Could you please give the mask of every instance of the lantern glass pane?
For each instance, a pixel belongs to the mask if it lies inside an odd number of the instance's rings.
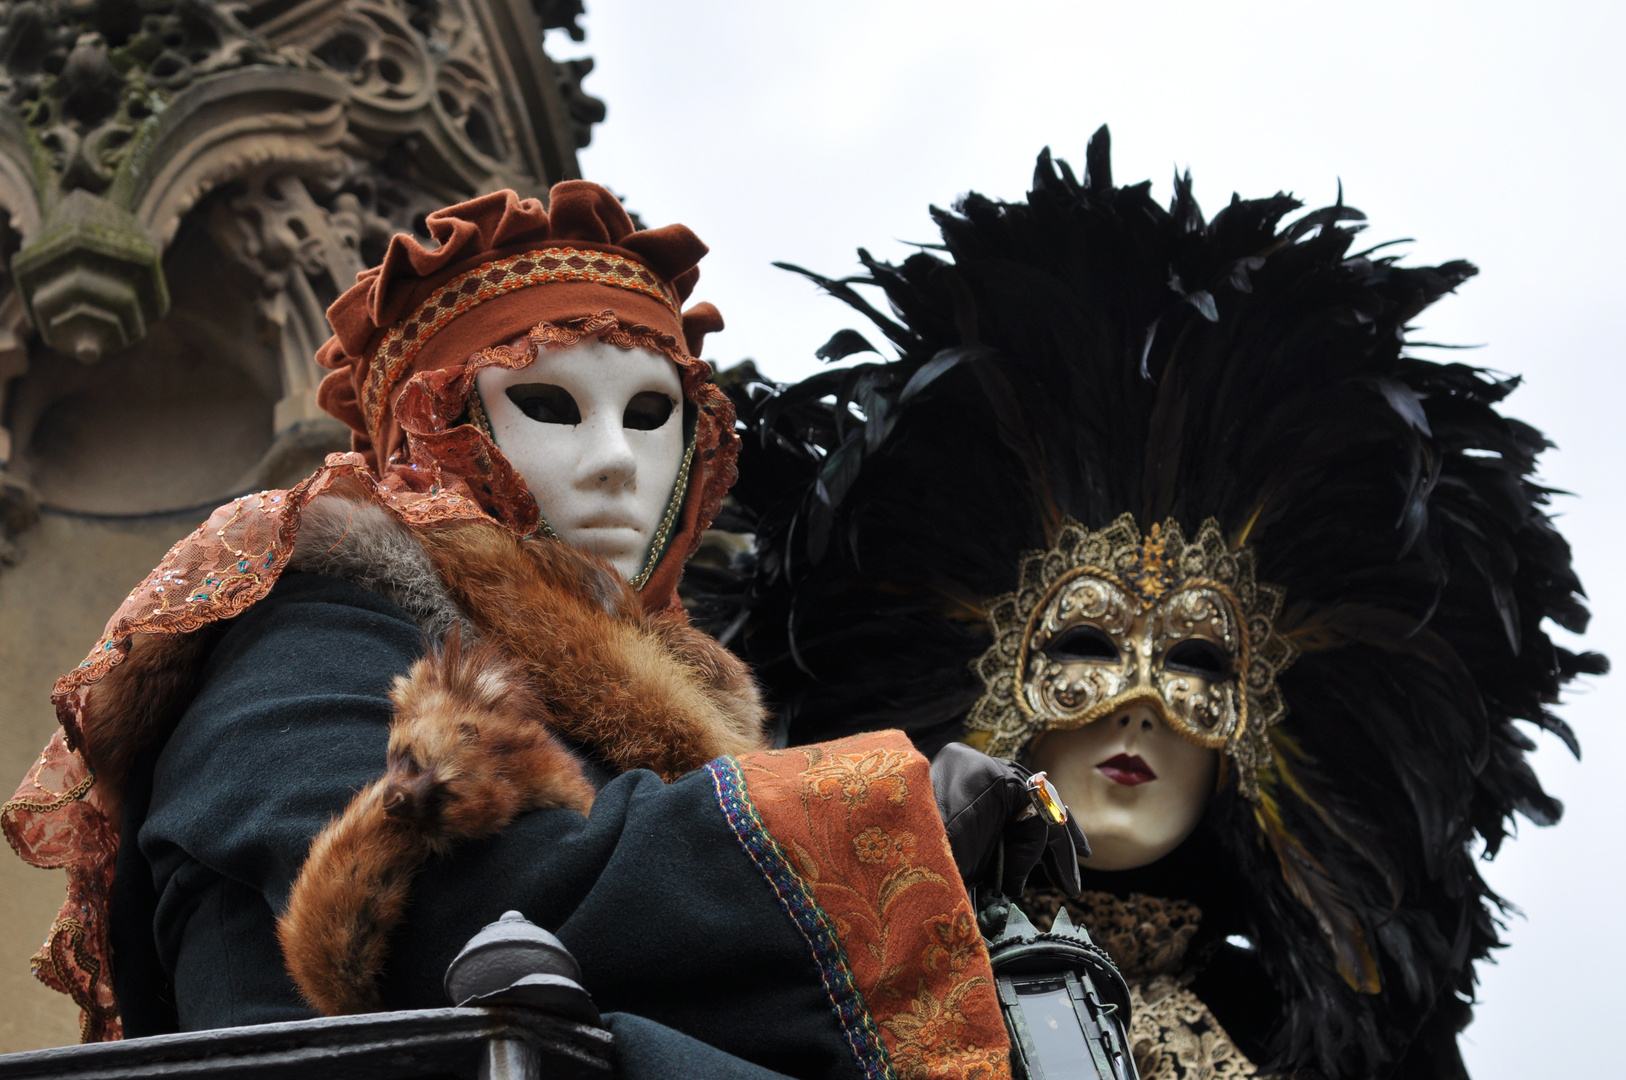
[[[1014,985],[1044,1080],[1097,1080],[1098,1075],[1079,1019],[1064,979],[1050,977],[1042,979],[1015,980]]]

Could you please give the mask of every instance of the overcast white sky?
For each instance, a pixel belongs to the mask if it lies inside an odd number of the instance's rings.
[[[1341,177],[1347,201],[1368,213],[1372,241],[1414,236],[1409,262],[1469,257],[1483,273],[1425,315],[1426,339],[1487,346],[1468,359],[1528,378],[1509,410],[1544,429],[1558,446],[1542,461],[1545,480],[1580,496],[1557,501],[1597,616],[1584,642],[1626,663],[1626,573],[1621,564],[1626,471],[1618,449],[1626,397],[1619,313],[1626,226],[1619,202],[1626,130],[1626,7],[1598,2],[1184,2],[829,0],[814,4],[749,0],[588,0],[585,44],[550,34],[553,56],[594,55],[599,65],[585,83],[611,110],[581,158],[585,174],[620,191],[650,224],[688,223],[712,246],[696,297],[718,303],[730,327],[707,342],[707,357],[725,365],[749,356],[779,379],[815,371],[814,348],[850,320],[844,307],[768,264],[782,258],[831,274],[852,271],[858,244],[890,258],[908,253],[898,241],[934,239],[926,208],[970,189],[1009,199],[1023,196],[1036,153],[1046,144],[1081,168],[1088,134],[1109,122],[1118,182],[1150,178],[1165,199],[1173,169],[1190,167],[1204,208],[1286,189],[1315,206],[1333,201]],[[1537,770],[1569,812],[1554,830],[1528,826],[1488,871],[1492,884],[1522,908],[1498,965],[1481,968],[1481,1005],[1463,1043],[1475,1080],[1618,1074],[1614,1034],[1626,1009],[1626,953],[1619,910],[1626,881],[1626,734],[1619,720],[1626,678],[1604,679],[1570,694],[1562,711],[1580,734],[1586,760],[1577,766],[1556,741],[1542,735]]]

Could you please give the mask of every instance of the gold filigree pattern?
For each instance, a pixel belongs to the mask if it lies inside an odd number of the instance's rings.
[[[901,804],[909,797],[909,788],[904,769],[909,755],[898,750],[882,748],[857,753],[830,754],[817,764],[811,765],[802,775],[813,792],[823,799],[839,793],[844,806],[859,807],[867,804],[872,793],[884,790],[888,803]]]
[[[1258,772],[1273,760],[1266,732],[1286,715],[1287,704],[1275,679],[1296,657],[1296,649],[1274,629],[1285,596],[1280,588],[1256,582],[1252,549],[1231,550],[1214,519],[1207,519],[1190,542],[1174,519],[1153,525],[1143,537],[1132,515],[1124,514],[1103,530],[1092,531],[1075,521],[1065,521],[1053,548],[1023,558],[1017,589],[987,605],[994,643],[972,666],[987,688],[968,716],[968,740],[995,756],[1018,757],[1039,731],[1081,727],[1137,699],[1153,703],[1169,726],[1196,744],[1226,751],[1235,767],[1240,791],[1253,802],[1258,800]],[[1224,670],[1180,662],[1179,646],[1191,641],[1224,655]],[[1066,654],[1066,634],[1082,627],[1100,636],[1095,655]]]

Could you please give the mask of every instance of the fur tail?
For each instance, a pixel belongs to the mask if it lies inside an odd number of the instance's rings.
[[[395,717],[391,728],[386,775],[358,794],[347,809],[318,836],[292,890],[277,931],[287,967],[299,991],[314,1008],[329,1016],[380,1009],[377,982],[385,961],[388,937],[406,913],[412,879],[430,856],[449,852],[458,841],[493,835],[526,810],[565,806],[586,814],[595,794],[576,757],[547,731],[548,714],[518,668],[490,644],[465,648],[455,632],[442,650],[419,661],[394,686]]]

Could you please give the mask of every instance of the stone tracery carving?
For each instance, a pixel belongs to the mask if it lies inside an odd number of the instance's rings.
[[[36,361],[53,353],[92,365],[113,363],[144,340],[170,309],[164,255],[191,214],[202,214],[215,250],[257,278],[261,294],[252,303],[262,339],[277,357],[271,445],[243,483],[280,479],[303,461],[344,444],[341,433],[313,404],[318,371],[310,357],[326,334],[324,307],[381,254],[391,232],[417,228],[432,208],[505,185],[533,195],[578,172],[574,158],[604,107],[579,89],[590,60],[557,65],[540,48],[544,28],[561,27],[580,40],[580,0],[145,0],[139,4],[76,0],[0,0],[0,202],[14,231],[9,274],[0,284],[0,358],[0,474],[9,491],[26,492],[32,431],[48,412],[53,377]],[[187,257],[209,258],[207,242],[192,240]],[[1,532],[26,527],[27,514],[11,514]],[[27,416],[11,416],[26,382]]]
[[[355,194],[341,191],[332,201],[332,209],[318,204],[302,177],[290,174],[263,174],[250,180],[244,193],[212,202],[208,226],[217,245],[256,274],[264,292],[256,305],[265,336],[278,352],[282,394],[275,407],[273,425],[284,447],[241,486],[283,486],[277,481],[311,455],[308,451],[343,442],[346,430],[316,407],[315,392],[323,373],[313,360],[314,352],[326,337],[325,307],[364,268],[360,242],[363,232],[390,232],[389,224],[365,212]]]

